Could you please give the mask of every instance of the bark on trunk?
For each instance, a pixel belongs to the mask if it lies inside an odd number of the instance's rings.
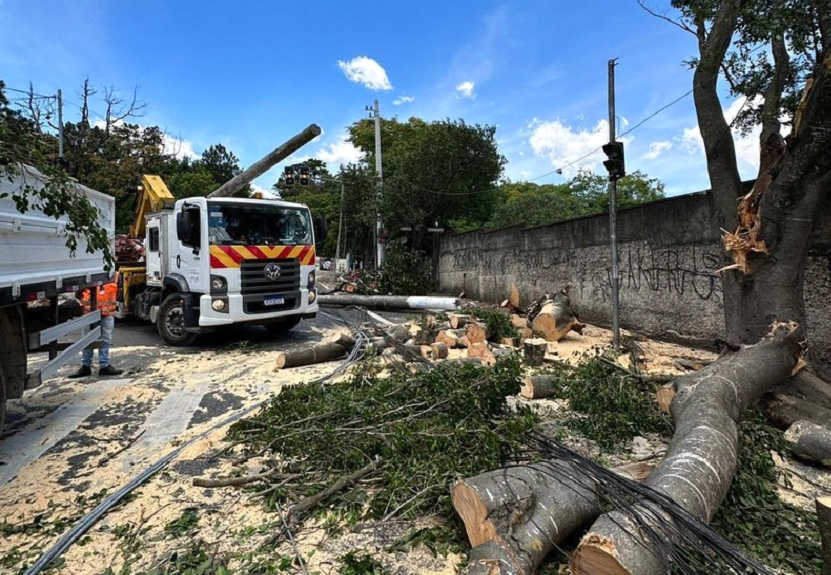
[[[822,546],[823,570],[823,575],[831,575],[831,497],[823,497],[816,500],[816,504],[818,527],[821,538]]]
[[[347,349],[343,346],[337,343],[327,343],[303,349],[287,352],[279,352],[276,359],[276,368],[287,368],[303,366],[331,361],[344,357],[347,353]]]
[[[796,421],[787,431],[784,437],[792,453],[799,458],[819,465],[826,468],[831,468],[831,429],[808,421]]]
[[[540,338],[535,338],[533,339],[526,339],[523,343],[523,345],[526,361],[529,366],[537,366],[542,365],[548,346],[547,340]]]
[[[778,394],[766,394],[760,404],[767,417],[773,424],[781,429],[786,429],[798,421],[805,420],[818,424],[826,424],[831,421],[831,410],[814,403],[790,395]]]
[[[698,519],[709,522],[726,494],[735,471],[738,442],[738,423],[744,410],[763,393],[788,378],[796,365],[801,351],[798,325],[777,325],[771,337],[723,358],[698,372],[675,379],[676,394],[671,405],[671,412],[676,425],[676,430],[666,456],[646,482],[648,486],[668,496]],[[609,575],[616,574],[639,575],[662,575],[669,572],[668,560],[655,548],[654,542],[645,541],[636,534],[643,532],[629,514],[616,511],[605,515],[596,521],[572,557],[572,570],[575,575]],[[654,511],[637,504],[631,510],[643,521],[647,521]]]

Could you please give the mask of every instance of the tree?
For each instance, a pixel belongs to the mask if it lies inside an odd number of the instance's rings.
[[[831,190],[831,88],[831,0],[675,0],[671,3],[681,14],[675,24],[698,38],[699,57],[692,61],[694,67],[693,90],[697,118],[703,140],[718,226],[735,232],[725,235],[725,244],[732,252],[731,270],[723,274],[726,333],[730,340],[751,343],[764,335],[773,318],[805,325],[803,290],[806,260],[820,209],[828,201]],[[759,174],[752,191],[743,197],[734,144],[719,95],[718,82],[723,75],[732,95],[747,98],[737,122],[739,127],[746,129],[755,122],[761,123]],[[783,137],[783,126],[790,127],[790,133]]]
[[[406,124],[395,119],[382,121],[382,152],[384,171],[383,191],[380,208],[385,227],[393,233],[401,227],[411,227],[414,244],[419,247],[426,239],[428,227],[447,226],[452,222],[481,226],[490,219],[497,202],[499,194],[496,184],[505,163],[505,158],[499,154],[495,139],[496,127],[490,126],[470,125],[461,120],[428,122],[412,117]],[[374,123],[370,120],[362,120],[349,127],[350,141],[364,153],[364,161],[370,166],[374,166]]]

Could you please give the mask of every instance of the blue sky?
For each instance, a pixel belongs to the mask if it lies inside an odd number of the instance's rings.
[[[12,88],[26,89],[30,81],[41,95],[63,90],[68,121],[78,117],[79,89],[87,76],[95,87],[114,86],[129,94],[135,85],[148,105],[140,124],[158,125],[180,141],[179,153],[197,153],[213,143],[225,143],[246,167],[309,124],[318,123],[325,133],[292,158],[315,157],[328,161],[331,169],[358,156],[343,139],[348,125],[367,115],[364,108],[378,98],[383,117],[438,119],[460,118],[470,123],[496,124],[500,151],[507,157],[506,178],[558,183],[580,166],[602,172],[602,152],[572,165],[560,176],[553,172],[608,140],[607,60],[619,58],[616,74],[617,113],[620,133],[690,90],[692,73],[682,63],[697,52],[694,37],[640,9],[635,0],[402,0],[372,1],[200,0],[0,0],[0,77]],[[641,170],[665,183],[670,196],[709,187],[690,95],[625,136],[627,170]],[[742,176],[755,177],[758,150],[756,134],[737,138]],[[277,167],[256,182],[269,189],[281,168]],[[650,8],[668,10],[668,0],[648,0]],[[727,114],[739,105],[724,98]]]

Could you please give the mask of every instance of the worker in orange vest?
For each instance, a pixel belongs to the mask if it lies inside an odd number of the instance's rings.
[[[101,330],[101,345],[98,352],[99,366],[98,376],[113,376],[121,374],[122,370],[116,368],[110,364],[109,354],[114,328],[114,315],[116,308],[117,285],[114,281],[98,287],[97,306],[102,316],[100,324]],[[83,351],[81,368],[67,377],[72,378],[78,378],[90,376],[92,372],[91,368],[93,357],[93,348],[88,348]],[[85,312],[89,312],[91,303],[90,288],[79,291],[77,295],[84,307]]]

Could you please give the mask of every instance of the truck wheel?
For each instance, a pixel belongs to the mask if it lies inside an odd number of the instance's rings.
[[[177,346],[188,346],[197,338],[198,334],[185,331],[184,312],[184,306],[182,298],[179,294],[174,293],[168,296],[162,303],[159,309],[157,320],[157,326],[159,334],[168,345]]]
[[[278,334],[282,334],[289,331],[298,325],[302,318],[300,317],[291,317],[284,320],[268,324],[265,327],[272,333],[276,335]]]

